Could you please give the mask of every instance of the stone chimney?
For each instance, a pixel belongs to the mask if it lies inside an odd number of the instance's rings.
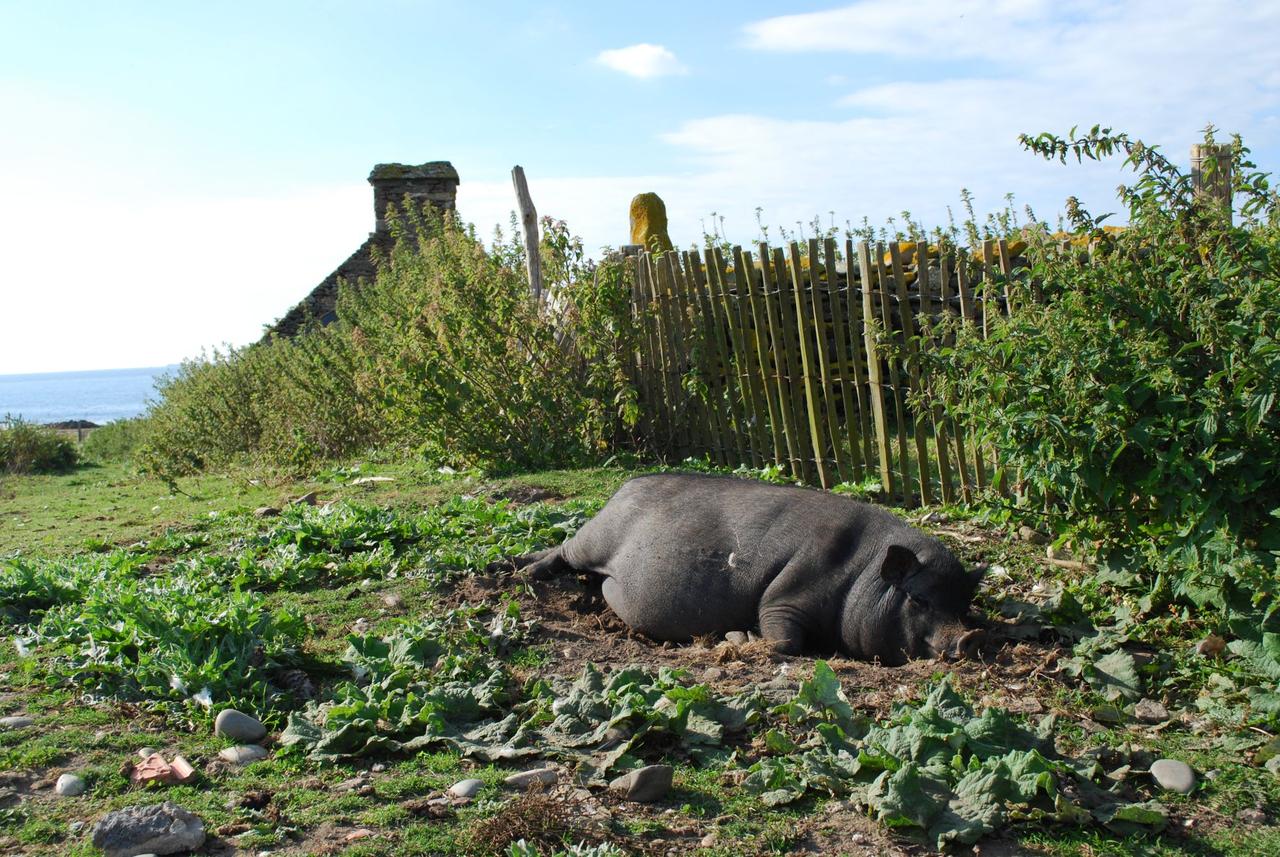
[[[375,234],[385,234],[390,230],[385,216],[390,205],[401,207],[407,194],[416,205],[429,202],[442,211],[455,210],[459,175],[449,161],[436,161],[418,165],[392,164],[377,164],[368,177],[369,184],[373,185],[376,223]]]
[[[402,207],[406,194],[418,207],[427,201],[441,210],[454,211],[459,177],[452,164],[445,160],[416,165],[394,164],[380,164],[374,167],[368,180],[374,189],[376,228],[355,252],[278,321],[267,329],[265,339],[274,336],[291,337],[312,324],[326,325],[335,320],[339,283],[344,280],[354,286],[373,279],[377,272],[371,255],[375,250],[386,253],[395,243],[385,218],[389,206]]]

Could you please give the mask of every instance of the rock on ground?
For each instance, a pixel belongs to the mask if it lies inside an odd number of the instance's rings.
[[[0,718],[0,729],[7,729],[14,730],[28,727],[34,725],[34,720],[26,716],[6,716]]]
[[[249,744],[226,748],[219,752],[219,757],[234,764],[247,764],[265,759],[269,756],[266,749],[258,745]]]
[[[451,786],[448,791],[452,795],[459,798],[470,798],[475,796],[483,786],[483,782],[478,779],[471,778],[460,781]]]
[[[134,857],[148,853],[163,855],[198,849],[204,844],[206,837],[204,823],[201,819],[175,803],[167,801],[161,804],[127,807],[107,814],[93,828],[92,841],[94,846],[104,851],[108,857]]]
[[[619,794],[626,800],[638,802],[649,802],[660,800],[670,791],[673,775],[673,768],[668,765],[652,765],[634,770],[611,781],[609,785],[610,789]]]
[[[73,774],[63,774],[58,779],[55,786],[55,791],[58,795],[72,797],[81,795],[85,792],[87,785],[84,779],[77,775]]]
[[[243,743],[256,743],[266,736],[268,730],[258,719],[234,709],[229,708],[221,711],[217,716],[214,726],[215,734]]]
[[[1139,721],[1152,724],[1161,723],[1168,720],[1170,715],[1166,707],[1158,701],[1145,698],[1134,704],[1134,715]]]
[[[1188,794],[1195,788],[1195,774],[1191,767],[1184,762],[1172,759],[1160,759],[1151,765],[1150,770],[1152,777],[1162,788],[1184,794]]]
[[[506,785],[516,788],[524,789],[534,784],[552,784],[559,778],[556,770],[552,768],[539,768],[517,773],[506,777],[504,781]]]

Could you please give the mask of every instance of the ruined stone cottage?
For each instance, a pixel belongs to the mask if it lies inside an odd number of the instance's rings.
[[[394,242],[387,218],[388,206],[402,207],[406,195],[416,207],[428,202],[442,210],[454,210],[459,176],[449,161],[437,161],[416,165],[394,164],[379,164],[374,167],[367,180],[374,188],[375,229],[358,249],[267,331],[267,336],[293,337],[313,319],[325,325],[335,320],[339,280],[354,283],[362,279],[371,279],[376,275],[371,252],[389,250]]]

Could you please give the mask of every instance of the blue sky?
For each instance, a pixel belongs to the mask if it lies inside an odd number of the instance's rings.
[[[731,239],[756,239],[755,207],[776,227],[835,210],[837,222],[886,219],[907,208],[930,225],[940,223],[964,186],[974,191],[980,212],[1000,207],[1007,191],[1051,220],[1071,193],[1099,212],[1113,208],[1117,166],[1067,168],[1040,162],[1017,150],[1016,133],[1103,122],[1160,144],[1181,161],[1206,122],[1243,134],[1264,168],[1275,168],[1280,152],[1280,4],[1216,2],[1043,2],[1039,0],[865,0],[859,3],[653,2],[647,4],[366,2],[254,3],[0,2],[0,241],[5,257],[0,314],[0,373],[164,364],[197,354],[206,345],[249,342],[349,254],[372,227],[371,193],[364,179],[374,162],[451,159],[462,177],[459,207],[487,235],[513,205],[509,168],[524,165],[539,212],[566,219],[591,248],[625,242],[630,196],[654,189],[667,200],[677,244],[696,242],[711,211],[724,216]]]

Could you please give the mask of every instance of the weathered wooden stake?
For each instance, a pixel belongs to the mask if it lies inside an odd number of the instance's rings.
[[[523,168],[517,164],[512,170],[513,185],[515,189],[524,238],[526,262],[531,295],[536,305],[542,301],[543,288],[539,249],[539,236],[536,210],[529,192]]]
[[[1232,215],[1231,147],[1226,145],[1216,145],[1196,144],[1191,146],[1191,172],[1194,189],[1198,198],[1225,208],[1229,223]]]

